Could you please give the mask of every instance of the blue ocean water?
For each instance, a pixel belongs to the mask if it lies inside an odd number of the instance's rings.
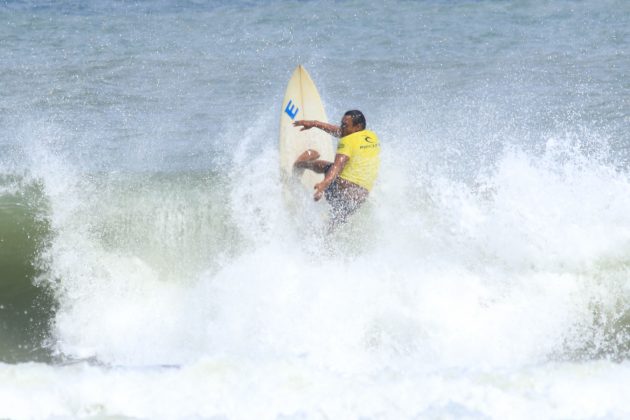
[[[92,1],[0,1],[0,393],[0,418],[38,418],[91,416],[225,418],[461,418],[616,418],[628,416],[630,273],[630,4],[626,1],[246,1]],[[326,205],[310,205],[300,214],[283,202],[277,148],[281,102],[288,79],[298,63],[306,67],[317,85],[332,123],[348,109],[361,109],[383,143],[382,170],[369,202],[333,237],[324,236]]]

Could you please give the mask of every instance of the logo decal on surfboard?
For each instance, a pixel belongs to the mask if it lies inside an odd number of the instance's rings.
[[[299,108],[292,104],[292,100],[289,100],[289,101],[285,109],[285,113],[293,120],[294,120],[296,116],[299,111]]]

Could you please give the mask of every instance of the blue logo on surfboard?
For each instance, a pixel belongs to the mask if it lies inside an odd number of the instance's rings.
[[[296,116],[299,111],[299,108],[292,104],[292,100],[289,100],[289,101],[285,109],[285,113],[293,120],[294,120]]]

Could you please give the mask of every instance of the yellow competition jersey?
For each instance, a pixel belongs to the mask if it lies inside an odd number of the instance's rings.
[[[340,139],[336,153],[346,155],[349,159],[340,175],[340,177],[367,189],[371,190],[377,176],[380,163],[380,147],[379,140],[375,133],[369,130],[363,130],[351,134]]]

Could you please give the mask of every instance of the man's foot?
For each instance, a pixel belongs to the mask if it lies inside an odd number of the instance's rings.
[[[310,149],[308,149],[299,156],[296,160],[294,164],[294,168],[306,168],[308,167],[308,163],[317,159],[321,156],[320,155],[317,151]]]

